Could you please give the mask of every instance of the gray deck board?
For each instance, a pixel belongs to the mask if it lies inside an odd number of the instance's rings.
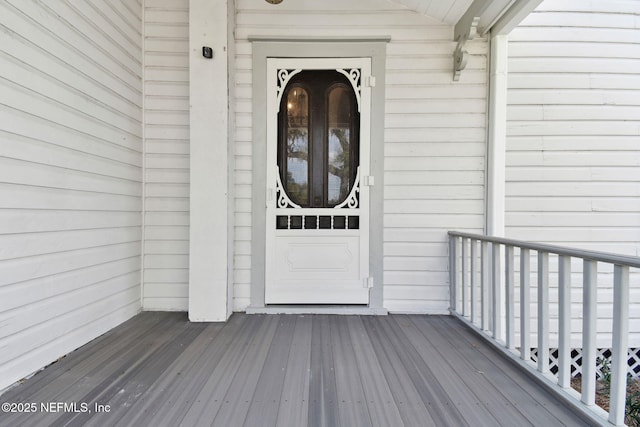
[[[346,426],[358,426],[367,427],[372,425],[367,405],[367,401],[363,387],[361,377],[347,324],[344,319],[333,316],[330,323],[332,335],[332,349],[334,356],[334,369],[336,380],[336,394],[338,405],[339,424]]]
[[[395,321],[393,316],[385,319],[377,318],[373,319],[384,335],[384,339],[389,342],[400,357],[400,364],[398,368],[406,370],[420,396],[425,404],[433,421],[439,426],[444,425],[467,426],[469,425],[454,402],[455,395],[449,392],[440,384],[433,371],[435,361],[426,361],[422,358],[402,329]],[[443,361],[436,361],[440,365]]]
[[[245,325],[231,342],[217,364],[211,367],[210,371],[200,373],[204,376],[209,375],[206,383],[187,411],[184,418],[180,421],[183,425],[192,426],[204,424],[207,419],[211,424],[224,401],[226,395],[233,384],[235,376],[246,354],[253,348],[249,345],[259,336],[265,333],[264,315],[257,316],[248,318]],[[162,422],[162,418],[156,421]]]
[[[481,345],[480,339],[470,330],[464,327],[452,327],[451,323],[459,323],[458,319],[443,317],[433,319],[432,326],[448,335],[455,351],[467,351],[472,348],[474,354],[467,358],[476,368],[488,374],[487,379],[496,385],[522,413],[524,417],[531,421],[534,425],[570,425],[575,422],[575,415],[567,411],[555,409],[562,409],[562,403],[555,399],[545,390],[533,381],[524,373],[510,363],[504,363],[504,360],[495,356],[495,351],[485,345]],[[527,395],[522,395],[523,391]]]
[[[224,427],[234,425],[243,425],[250,406],[254,403],[253,398],[262,370],[273,370],[276,366],[266,364],[268,354],[275,337],[278,328],[279,318],[275,316],[268,316],[261,327],[261,331],[252,342],[239,367],[228,390],[221,407],[214,419],[213,426]]]
[[[127,409],[137,400],[137,396],[141,394],[152,385],[158,377],[164,373],[169,365],[182,353],[184,345],[193,340],[202,328],[185,322],[180,322],[177,326],[163,330],[150,342],[144,339],[144,345],[139,345],[133,348],[135,351],[126,352],[126,356],[112,358],[117,367],[108,374],[100,377],[101,381],[89,383],[92,387],[89,391],[84,386],[82,394],[76,393],[64,400],[80,402],[97,402],[101,404],[110,404],[112,409],[109,416],[109,423],[117,421]],[[58,420],[61,424],[84,425],[91,419],[93,414],[87,412],[83,413],[65,412]]]
[[[0,426],[86,426],[137,426],[142,425],[175,426],[404,426],[479,426],[516,425],[573,426],[588,425],[480,339],[457,319],[445,316],[408,316],[254,315],[236,314],[225,324],[189,323],[184,313],[143,313],[81,348],[0,396],[0,402],[43,402],[86,403],[91,410],[96,402],[110,406],[108,413],[66,411],[47,413],[40,410],[30,414],[0,414]]]
[[[266,425],[275,425],[277,421],[280,397],[282,393],[289,354],[295,326],[295,317],[286,316],[280,318],[277,330],[269,347],[268,353],[263,363],[259,378],[254,388],[253,399],[245,420],[245,424],[252,425],[258,425],[262,423]]]
[[[360,317],[351,316],[346,319],[350,334],[349,338],[352,343],[356,360],[356,365],[359,371],[370,417],[373,426],[394,426],[403,424],[402,418],[396,404],[393,394],[378,360],[375,356],[375,352]]]
[[[167,421],[167,410],[171,409],[172,415],[177,413],[180,420],[186,411],[185,406],[190,404],[198,394],[206,378],[204,375],[188,375],[188,373],[199,373],[206,369],[204,354],[214,357],[226,343],[225,338],[220,334],[224,325],[220,323],[213,323],[208,325],[202,333],[185,351],[159,379],[140,396],[139,403],[129,409],[129,415],[125,416],[132,420],[132,425],[142,425],[144,420],[149,420],[161,413],[160,418]],[[236,322],[239,318],[234,318],[234,322],[227,330],[230,334],[227,338],[229,343],[232,338],[231,333]]]
[[[209,324],[203,334],[189,347],[185,353],[190,359],[184,367],[176,366],[174,372],[175,376],[171,379],[171,372],[162,378],[160,387],[156,390],[150,390],[145,398],[150,403],[146,405],[140,405],[133,418],[131,425],[163,425],[178,425],[195,403],[203,400],[203,390],[208,382],[212,380],[211,374],[245,326],[247,318],[243,316],[235,316],[225,325],[217,323]]]
[[[95,375],[96,367],[101,367],[117,353],[117,347],[112,344],[119,340],[130,343],[142,338],[147,335],[153,335],[152,329],[160,327],[163,322],[173,322],[178,320],[164,317],[161,321],[159,316],[137,316],[94,340],[82,347],[82,352],[74,352],[56,362],[55,369],[45,369],[32,378],[18,389],[15,398],[22,402],[26,397],[33,399],[51,399],[66,391],[87,376]],[[73,374],[66,373],[73,368]]]
[[[334,358],[331,346],[331,338],[328,315],[319,315],[313,319],[312,330],[311,361],[310,368],[309,399],[308,423],[310,427],[338,425],[336,380],[334,370]]]
[[[414,426],[412,425],[435,426],[436,424],[427,408],[428,403],[423,400],[412,379],[408,370],[403,367],[402,361],[395,347],[382,335],[380,330],[376,328],[372,319],[363,317],[363,323],[374,353],[372,357],[377,359],[383,372],[385,381],[394,397],[394,404],[398,411],[402,420],[401,425]]]
[[[447,365],[442,372],[455,371],[456,377],[450,379],[464,392],[459,392],[461,403],[472,413],[480,414],[485,412],[491,416],[485,419],[485,425],[511,426],[513,419],[523,419],[522,415],[510,402],[486,377],[486,372],[479,370],[463,358],[460,351],[450,351],[451,343],[432,327],[430,322],[421,322],[420,318],[410,317],[413,326],[408,328],[416,335],[416,339],[429,349],[428,358],[444,360]],[[521,425],[533,425],[527,419]],[[505,393],[511,393],[514,389],[507,389]],[[443,348],[448,352],[443,354]]]
[[[291,345],[289,352],[283,386],[279,404],[278,415],[275,425],[279,427],[294,427],[307,425],[309,404],[309,395],[312,325],[312,316],[300,316],[296,318]]]

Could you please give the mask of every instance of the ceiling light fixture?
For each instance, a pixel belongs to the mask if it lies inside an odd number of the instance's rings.
[[[282,0],[266,0],[268,3],[273,4],[278,4],[282,2]]]

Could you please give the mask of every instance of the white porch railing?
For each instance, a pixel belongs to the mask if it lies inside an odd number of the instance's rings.
[[[537,376],[551,383],[566,399],[579,404],[586,413],[591,413],[597,420],[623,426],[625,417],[629,322],[629,268],[640,268],[640,258],[616,255],[451,231],[449,235],[449,246],[451,313],[478,329],[501,350]],[[610,408],[608,414],[595,405],[596,390],[597,342],[597,263],[613,264],[613,308],[610,376]],[[581,395],[571,388],[571,260],[577,258],[583,261],[582,336],[582,378]],[[557,346],[558,350],[558,376],[549,372],[550,307],[549,290],[549,254],[558,256],[558,299],[552,302],[558,306]],[[533,303],[530,297],[532,273],[530,269],[531,250],[537,253],[537,302]],[[516,322],[516,304],[515,299],[516,281],[514,263],[517,254],[519,258],[519,326]],[[533,320],[537,322],[537,343],[531,343],[532,333],[530,327]],[[537,364],[531,361],[531,347],[538,347]],[[532,306],[538,311],[535,320],[531,315]],[[516,328],[520,336],[516,343]]]

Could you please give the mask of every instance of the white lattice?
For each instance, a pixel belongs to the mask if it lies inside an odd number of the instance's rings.
[[[633,378],[640,378],[640,348],[633,348],[628,350],[628,374]],[[599,379],[603,376],[603,368],[610,367],[611,357],[611,350],[607,348],[603,348],[596,351],[597,357],[596,374]],[[582,348],[572,348],[571,366],[572,376],[575,377],[581,374],[582,370]],[[552,348],[549,353],[549,369],[553,374],[557,374],[558,370],[558,349]],[[537,364],[537,348],[531,348],[531,360]]]
[[[629,372],[633,378],[640,378],[640,348],[636,349],[632,349],[629,351],[628,358]]]
[[[602,378],[604,374],[603,370],[605,367],[610,368],[611,358],[611,351],[608,349],[597,349],[596,352],[597,355],[596,360],[596,374],[597,378]]]
[[[581,349],[573,349],[572,351],[571,364],[571,374],[573,378],[581,373],[582,353]]]

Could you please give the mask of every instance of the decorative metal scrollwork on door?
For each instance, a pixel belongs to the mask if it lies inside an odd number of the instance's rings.
[[[276,229],[359,229],[361,179],[359,161],[359,121],[361,98],[362,71],[358,68],[348,69],[320,70],[278,69],[276,89],[278,112],[278,162],[275,187]]]
[[[292,208],[301,209],[302,207],[292,201],[287,194],[282,184],[280,177],[280,169],[281,168],[277,167],[276,200],[277,208],[283,209],[288,208]]]

